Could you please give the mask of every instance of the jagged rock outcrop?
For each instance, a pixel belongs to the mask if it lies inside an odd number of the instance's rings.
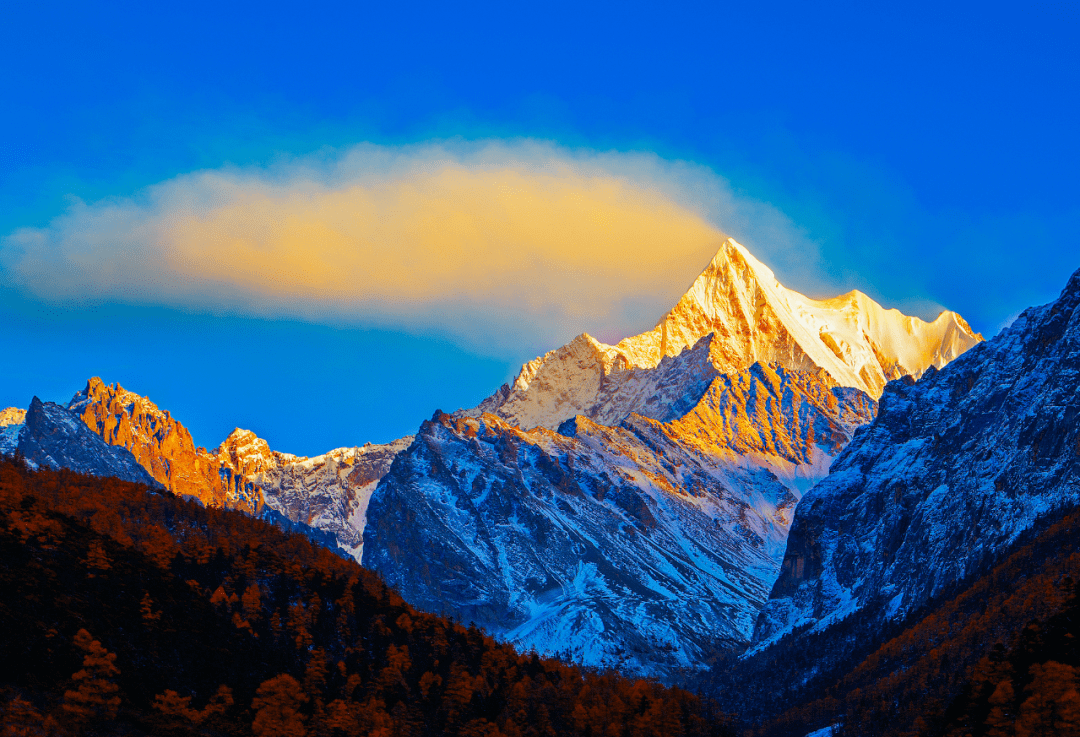
[[[0,427],[4,427],[22,424],[25,420],[26,411],[22,409],[14,407],[10,407],[0,411]]]
[[[826,387],[820,373],[756,365],[741,373],[713,377],[689,410],[665,422],[635,413],[614,428],[580,415],[555,431],[540,427],[526,432],[488,413],[477,419],[436,413],[382,479],[369,507],[363,564],[379,572],[413,604],[480,624],[496,635],[541,652],[564,652],[585,663],[656,673],[672,668],[698,666],[715,647],[745,642],[778,569],[792,510],[803,489],[827,470],[830,459],[873,414],[874,402],[858,390]],[[669,377],[673,366],[707,366],[710,338],[678,357],[666,357],[654,372]],[[657,377],[641,376],[643,383],[663,384]],[[687,372],[692,383],[701,375]]]
[[[108,445],[80,420],[78,416],[59,405],[33,397],[18,434],[17,450],[31,467],[43,467],[53,469],[65,468],[90,475],[115,477],[124,480],[156,487],[162,486],[150,476],[127,449]]]
[[[1038,518],[1080,501],[1080,271],[1076,272],[1056,302],[1028,310],[998,336],[975,347],[939,371],[927,371],[919,381],[895,381],[886,386],[875,422],[861,430],[833,465],[832,474],[808,493],[798,508],[780,576],[759,619],[754,638],[760,648],[802,625],[822,628],[858,609],[869,609],[884,617],[901,617],[990,560]]]
[[[265,505],[291,521],[320,531],[332,537],[335,545],[359,560],[363,550],[363,536],[368,501],[378,482],[389,469],[393,458],[413,440],[412,435],[388,444],[368,444],[358,447],[339,448],[312,458],[271,451],[265,441],[249,431],[236,429],[216,451],[221,462],[261,491]]]
[[[233,508],[287,522],[302,530],[318,530],[317,540],[360,558],[367,502],[379,479],[385,474],[394,455],[409,444],[411,436],[389,444],[337,449],[313,458],[272,451],[266,442],[252,432],[238,428],[214,451],[195,446],[189,431],[166,410],[162,410],[149,399],[94,377],[71,401],[68,407],[108,444],[127,448],[156,480],[174,493],[195,498],[208,505]]]
[[[551,428],[579,413],[601,423],[616,424],[631,413],[649,414],[642,402],[652,396],[652,387],[642,386],[640,369],[656,368],[664,357],[675,356],[709,334],[715,335],[709,360],[717,373],[741,372],[754,363],[773,364],[796,370],[822,369],[832,384],[860,389],[876,399],[887,381],[907,375],[919,376],[930,366],[940,368],[982,339],[957,313],[945,311],[931,323],[884,308],[858,290],[829,300],[813,300],[780,285],[773,273],[736,242],[728,239],[690,289],[652,330],[610,346],[585,335],[524,365],[512,385],[506,385],[466,415],[476,416],[487,411],[525,429],[540,426]]]
[[[108,444],[126,448],[157,481],[175,494],[196,498],[208,505],[238,509],[254,514],[261,508],[261,498],[257,490],[231,466],[222,464],[218,455],[195,445],[189,431],[166,410],[161,410],[147,398],[126,390],[117,384],[107,385],[98,377],[94,377],[69,402],[68,407]]]

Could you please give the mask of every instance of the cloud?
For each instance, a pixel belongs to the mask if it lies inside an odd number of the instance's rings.
[[[448,143],[393,147],[370,145],[283,161],[264,168],[230,168],[189,173],[152,186],[134,196],[87,204],[77,201],[46,227],[21,229],[0,240],[0,260],[9,281],[44,300],[77,303],[115,301],[326,321],[341,321],[444,334],[472,349],[490,353],[548,348],[584,330],[612,340],[651,327],[704,267],[728,232],[739,239],[797,288],[822,290],[817,248],[775,207],[738,196],[725,180],[701,165],[663,160],[652,154],[569,150],[552,144],[526,140]]]

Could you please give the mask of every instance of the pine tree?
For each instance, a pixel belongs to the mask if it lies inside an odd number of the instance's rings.
[[[88,571],[88,577],[93,578],[96,576],[98,571],[104,571],[112,568],[111,561],[105,551],[101,541],[94,539],[89,545],[87,556],[85,561]]]
[[[1013,734],[1015,722],[1013,712],[1015,697],[1011,679],[1003,679],[997,686],[989,699],[991,710],[985,722],[988,737],[1008,737]]]
[[[282,674],[261,684],[252,703],[252,709],[257,713],[251,728],[255,737],[304,737],[307,733],[304,725],[305,717],[300,711],[303,705],[308,699],[301,689],[299,682],[288,674]]]
[[[168,689],[154,697],[153,708],[158,711],[167,716],[178,717],[191,721],[196,719],[197,713],[190,708],[191,696],[181,696],[175,691]]]
[[[72,675],[75,688],[64,692],[63,708],[75,722],[81,723],[93,719],[114,719],[120,704],[119,688],[113,680],[120,672],[115,663],[116,655],[108,651],[84,629],[80,629],[75,636],[74,643],[84,653],[83,668]]]
[[[153,602],[148,592],[144,592],[144,595],[141,601],[140,608],[140,613],[142,618],[145,623],[150,624],[160,619],[162,615],[161,611],[154,612],[153,607]]]
[[[1068,734],[1075,735],[1080,724],[1075,722],[1075,712],[1063,715],[1060,706],[1065,705],[1068,712],[1076,696],[1077,680],[1076,668],[1050,660],[1046,663],[1033,665],[1030,669],[1032,681],[1025,690],[1027,697],[1021,705],[1016,731],[1017,737],[1055,737]],[[1070,699],[1064,698],[1071,692]]]
[[[29,702],[20,697],[16,696],[0,709],[0,737],[49,737],[60,733],[59,724],[50,716],[44,716]]]

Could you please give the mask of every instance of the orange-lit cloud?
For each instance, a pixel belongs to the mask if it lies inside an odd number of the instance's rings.
[[[114,300],[322,320],[353,320],[368,324],[443,332],[477,349],[499,350],[526,342],[539,349],[587,329],[609,339],[650,327],[706,264],[724,237],[717,221],[754,219],[776,254],[806,261],[816,254],[782,216],[765,205],[735,198],[722,180],[703,169],[635,154],[584,154],[542,144],[523,142],[449,147],[358,147],[335,157],[303,159],[260,170],[217,170],[184,175],[150,188],[135,198],[75,205],[45,228],[19,230],[2,240],[0,259],[12,282],[49,300]]]

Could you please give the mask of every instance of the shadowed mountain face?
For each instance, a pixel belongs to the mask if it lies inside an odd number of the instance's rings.
[[[1040,517],[1080,500],[1080,272],[1076,272],[1056,302],[1027,310],[997,338],[977,346],[938,372],[928,371],[919,382],[891,382],[882,396],[876,421],[860,431],[833,466],[832,473],[805,496],[797,511],[781,575],[757,624],[754,642],[764,646],[804,623],[818,630],[858,609],[869,608],[883,617],[899,618],[995,556]]]
[[[600,425],[581,415],[554,432],[545,428],[523,431],[488,413],[476,419],[437,414],[397,458],[369,505],[363,561],[419,606],[478,623],[496,635],[541,652],[565,652],[586,663],[657,673],[677,667],[697,667],[716,649],[745,643],[778,569],[793,508],[803,489],[827,468],[830,458],[872,414],[875,403],[858,390],[826,388],[819,375],[757,365],[740,374],[715,377],[692,410],[666,424],[634,413],[616,427]],[[708,351],[707,339],[693,350]]]
[[[161,487],[126,448],[108,445],[80,420],[78,416],[59,405],[42,401],[34,397],[18,435],[17,450],[31,466],[53,469],[67,468],[78,472],[99,476],[112,476],[123,480]]]

